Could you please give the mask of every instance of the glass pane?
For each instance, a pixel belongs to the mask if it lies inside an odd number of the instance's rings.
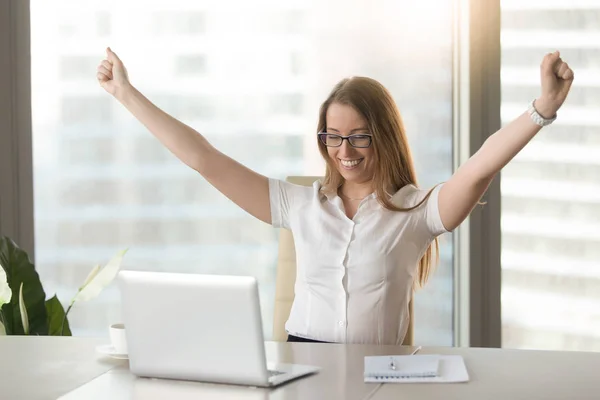
[[[525,109],[529,101],[539,95],[539,67],[542,57],[549,52],[560,49],[562,58],[575,70],[575,81],[568,98],[555,123],[543,129],[515,160],[502,171],[502,331],[504,347],[568,350],[600,350],[600,197],[600,112],[600,74],[600,2],[577,0],[567,2],[530,0],[526,1],[504,0],[502,6],[502,121],[506,123]]]
[[[192,0],[152,1],[58,1],[31,0],[32,30],[36,246],[37,265],[47,290],[67,303],[95,264],[104,262],[119,249],[130,248],[122,268],[224,274],[254,274],[259,280],[266,338],[271,337],[278,232],[244,213],[173,156],[96,83],[96,67],[109,44],[124,60],[134,84],[160,107],[203,133],[215,147],[260,173],[280,179],[290,175],[323,174],[324,165],[317,150],[316,135],[318,108],[335,83],[348,75],[367,75],[379,80],[391,90],[404,117],[423,188],[447,179],[451,172],[452,137],[451,104],[452,31],[451,2],[440,0],[413,2],[386,1],[374,3],[333,0],[316,2],[234,1],[205,2]],[[441,238],[441,265],[428,287],[417,295],[416,315],[419,344],[452,344],[452,258],[451,235]],[[113,284],[96,299],[75,306],[69,315],[75,335],[105,335],[108,324],[120,320],[118,290]]]

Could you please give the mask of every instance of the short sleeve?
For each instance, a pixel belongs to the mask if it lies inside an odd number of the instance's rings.
[[[284,227],[289,229],[289,221],[288,217],[289,205],[287,194],[282,187],[282,181],[280,180],[269,178],[269,194],[272,226],[276,228]]]
[[[444,226],[440,215],[439,208],[439,193],[443,185],[438,185],[432,190],[431,194],[426,202],[425,219],[429,232],[432,236],[436,237],[444,233],[450,232]]]
[[[281,180],[269,178],[269,194],[271,213],[271,223],[273,227],[291,229],[290,224],[291,217],[294,211],[305,199],[309,198],[311,193],[313,192],[313,188],[294,184]]]
[[[431,190],[431,194],[423,204],[410,212],[414,222],[414,226],[425,235],[431,237],[436,237],[449,231],[444,226],[442,222],[439,210],[439,193],[443,184],[439,184],[433,190],[429,189],[419,189],[413,185],[408,185],[400,189],[397,193],[392,196],[392,201],[394,205],[403,208],[410,208],[420,203],[427,195]]]

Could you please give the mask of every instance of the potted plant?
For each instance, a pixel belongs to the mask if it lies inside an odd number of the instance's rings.
[[[127,250],[122,250],[103,267],[99,265],[93,268],[69,304],[66,312],[56,295],[46,300],[46,294],[40,281],[39,276],[27,253],[21,249],[9,237],[0,237],[0,335],[43,335],[72,336],[67,317],[70,310],[76,302],[91,300],[95,297],[114,279],[118,272],[123,258]]]

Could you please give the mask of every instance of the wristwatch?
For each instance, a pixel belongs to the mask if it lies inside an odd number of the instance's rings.
[[[545,126],[549,125],[555,121],[557,117],[556,113],[552,118],[548,119],[545,118],[540,115],[535,108],[534,104],[535,100],[535,99],[530,102],[528,109],[528,112],[533,122],[540,126]]]

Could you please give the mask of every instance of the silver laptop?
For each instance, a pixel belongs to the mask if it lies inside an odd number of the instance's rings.
[[[268,364],[266,359],[257,281],[252,277],[128,271],[120,271],[118,280],[121,291],[122,309],[127,341],[130,370],[136,376],[270,387],[317,372],[319,367],[290,364]]]

